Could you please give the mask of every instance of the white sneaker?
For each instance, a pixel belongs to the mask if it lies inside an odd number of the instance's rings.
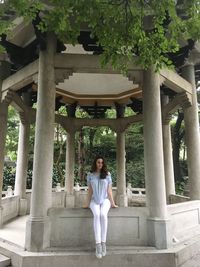
[[[102,256],[106,256],[106,243],[102,242]]]
[[[99,259],[103,258],[102,257],[102,247],[101,243],[97,243],[99,244],[96,244],[96,257]]]

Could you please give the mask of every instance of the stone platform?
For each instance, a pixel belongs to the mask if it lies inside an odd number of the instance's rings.
[[[27,252],[15,245],[0,241],[0,252],[10,258],[11,260],[12,267],[55,267],[59,266],[64,267],[89,267],[87,266],[98,267],[100,266],[105,267],[128,267],[132,266],[139,267],[200,267],[200,256],[199,252],[200,248],[200,235],[196,239],[188,241],[188,243],[181,244],[178,247],[166,250],[157,250],[153,248],[141,247],[108,247],[108,252],[107,256],[100,260],[95,257],[94,252],[85,248],[79,248],[71,250],[70,249],[66,250],[57,248],[57,251],[51,252],[45,252],[35,253]]]
[[[47,252],[34,253],[25,251],[24,247],[25,227],[27,216],[19,217],[3,226],[3,229],[0,229],[0,253],[11,259],[11,263],[12,267],[80,267],[100,267],[98,266],[107,267],[128,267],[132,266],[137,267],[200,267],[200,232],[194,237],[174,245],[172,248],[163,250],[158,250],[153,247],[141,246],[108,246],[108,251],[107,256],[100,260],[96,259],[93,248],[87,246],[74,248],[54,247],[49,248]]]

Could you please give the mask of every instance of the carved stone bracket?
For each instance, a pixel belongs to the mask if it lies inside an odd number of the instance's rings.
[[[172,118],[172,115],[171,114],[167,114],[165,117],[164,119],[163,117],[162,124],[164,125],[168,125],[170,122]]]
[[[188,108],[192,106],[192,95],[186,92],[182,93],[179,95],[180,99],[180,105],[183,109]]]
[[[12,90],[11,89],[7,91],[2,100],[2,102],[6,103],[8,105],[12,105],[17,111],[19,113],[20,119],[23,124],[30,123],[30,118],[29,114],[30,110],[30,107],[26,105],[20,96]]]
[[[90,127],[97,126],[106,126],[110,127],[113,131],[118,132],[124,132],[129,126],[129,125],[142,121],[142,114],[123,118],[111,119],[98,119],[78,118],[71,118],[56,114],[55,119],[55,121],[61,125],[67,132],[74,131],[79,131],[81,130],[83,126],[92,126]]]
[[[14,94],[14,91],[10,90],[9,89],[6,93],[6,94],[3,95],[1,101],[7,103],[8,105],[12,102]]]
[[[176,95],[168,104],[163,107],[162,112],[162,120],[163,124],[168,124],[171,119],[171,115],[179,108],[185,109],[186,108],[191,107],[192,103],[192,96],[190,93],[184,92]]]

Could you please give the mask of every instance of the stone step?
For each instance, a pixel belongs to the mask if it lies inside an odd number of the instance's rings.
[[[7,267],[11,265],[11,261],[10,258],[7,257],[1,254],[0,255],[0,267]]]
[[[172,248],[163,250],[158,250],[153,247],[119,246],[107,246],[107,255],[101,259],[97,259],[95,256],[95,252],[94,247],[76,247],[60,248],[51,247],[48,251],[42,252],[29,252],[10,243],[0,241],[0,253],[6,255],[12,259],[12,265],[16,267],[53,267],[57,266],[68,267],[79,267],[77,266],[86,267],[90,266],[93,267],[157,267],[200,267],[200,235],[193,238],[188,240],[187,240],[182,243],[174,245]],[[6,265],[0,265],[0,266],[11,266],[8,264]]]

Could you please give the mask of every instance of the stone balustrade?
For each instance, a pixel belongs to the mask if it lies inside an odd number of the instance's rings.
[[[179,242],[185,238],[185,236],[193,236],[200,230],[199,217],[199,207],[200,201],[191,201],[189,202],[185,200],[187,202],[168,205],[168,211],[171,221],[173,230],[172,237],[174,241],[172,242]],[[60,215],[65,214],[69,221],[63,221],[64,224],[59,226],[64,229],[64,225],[68,225],[67,229],[71,231],[72,226],[69,222],[72,220],[70,216],[75,212],[75,217],[74,221],[77,225],[81,224],[81,219],[89,220],[89,224],[92,225],[92,216],[89,210],[85,211],[82,209],[77,209],[81,207],[87,195],[87,186],[82,187],[76,184],[74,188],[75,200],[75,205],[76,209],[67,209],[65,208],[66,192],[58,186],[52,190],[53,202],[52,207],[48,213],[52,220],[52,224],[56,230],[58,225],[54,223],[53,218],[56,216],[60,217]],[[135,225],[134,229],[138,229],[141,234],[146,229],[145,222],[147,218],[147,212],[146,208],[138,207],[133,207],[133,211],[130,207],[128,208],[118,210],[123,212],[123,217],[120,211],[119,214],[112,210],[109,214],[111,223],[119,222],[120,215],[124,218],[121,222],[123,226],[125,222],[127,215],[134,214],[133,218],[130,221],[130,226],[124,234],[128,236],[129,233],[132,233],[132,239],[121,239],[121,236],[118,237],[117,242],[121,242],[125,245],[145,245],[147,241],[144,237],[138,239],[139,233],[131,232],[131,226]],[[19,196],[14,196],[11,188],[9,186],[8,191],[2,193],[8,196],[2,198],[3,218],[3,224],[19,215]],[[130,185],[127,189],[127,193],[130,203],[134,199],[136,204],[138,199],[145,201],[145,189],[139,188],[131,188]],[[59,237],[60,235],[59,231],[56,232],[52,231],[51,235],[53,240],[51,245],[66,246],[68,238],[67,233],[65,238],[60,241]],[[30,209],[31,190],[27,190],[27,199],[28,205],[27,214],[29,213]],[[137,224],[138,218],[142,219],[142,226]],[[116,196],[116,189],[114,186],[113,191],[113,195]],[[92,232],[89,240],[92,241]],[[77,214],[83,214],[77,218]],[[82,233],[83,240],[84,242],[84,233]],[[76,238],[72,241],[75,242]],[[183,220],[185,224],[182,224]],[[135,211],[138,215],[136,216]],[[177,202],[177,196],[176,197]]]
[[[127,193],[129,206],[145,206],[145,188],[132,188],[130,184],[128,184],[127,189]],[[52,189],[52,200],[53,202],[52,207],[64,207],[66,206],[65,202],[67,192],[66,194],[64,187],[61,187],[59,183],[58,183],[56,187]],[[84,201],[86,201],[88,187],[86,186],[80,186],[77,182],[74,187],[75,203],[75,208],[79,208],[83,206]],[[14,204],[14,202],[18,201],[14,195],[12,194],[14,193],[11,187],[12,186],[8,186],[7,191],[3,191],[2,194],[3,198],[3,202],[1,203],[8,203],[7,198],[12,199],[14,199],[9,203],[13,202],[11,204],[16,206],[19,204]],[[28,189],[27,188],[26,192],[27,206],[27,215],[30,211],[31,191],[32,190]],[[15,212],[12,211],[12,206],[11,209],[9,209],[9,207],[7,212],[11,212],[9,216],[5,215],[10,219],[15,217],[16,213],[18,215],[19,209]],[[113,194],[114,198],[116,198],[117,188],[113,186]]]
[[[19,196],[9,196],[2,198],[3,217],[3,223],[4,223],[18,216],[19,212]]]
[[[14,218],[19,215],[19,197],[13,195],[13,190],[11,186],[8,186],[7,191],[3,191],[2,194],[3,220],[4,223],[9,220]],[[144,206],[145,204],[145,189],[143,188],[133,188],[129,185],[128,184],[127,190],[128,200],[129,206]],[[66,205],[65,201],[66,197],[66,193],[64,187],[62,187],[58,183],[56,187],[52,189],[52,200],[53,202],[52,207],[65,207]],[[82,207],[85,200],[86,200],[88,187],[86,186],[80,186],[77,182],[74,187],[75,203],[75,207],[78,208]],[[26,190],[27,206],[27,214],[29,214],[30,210],[31,192],[30,188],[29,190]],[[113,194],[114,198],[116,197],[117,189],[116,187],[113,187]]]

